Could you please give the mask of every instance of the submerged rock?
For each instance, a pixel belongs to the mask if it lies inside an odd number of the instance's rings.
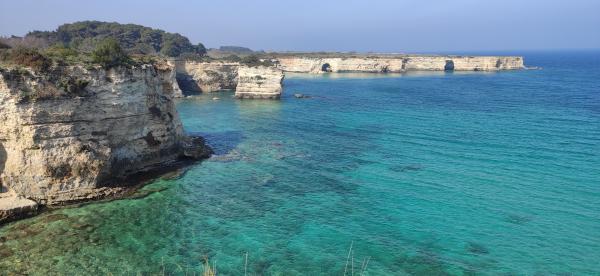
[[[401,165],[393,166],[389,167],[390,170],[396,172],[397,172],[418,171],[423,169],[424,167],[423,165],[419,164],[412,164],[408,165]]]
[[[295,93],[294,96],[296,98],[302,99],[303,98],[311,98],[311,96],[299,93]]]
[[[475,254],[488,254],[489,252],[489,250],[485,247],[483,245],[473,242],[469,242],[467,245],[467,251],[468,251]]]
[[[183,151],[183,155],[190,158],[197,159],[202,159],[210,157],[213,153],[212,149],[206,145],[204,138],[197,136],[192,137],[186,137],[183,141],[182,145]]]
[[[524,224],[530,221],[531,219],[531,218],[514,214],[509,214],[511,215],[506,216],[505,220],[510,223],[520,225]]]
[[[42,218],[41,217],[41,222],[47,223],[56,221],[63,220],[67,218],[68,218],[68,216],[63,214],[51,214],[46,216]]]

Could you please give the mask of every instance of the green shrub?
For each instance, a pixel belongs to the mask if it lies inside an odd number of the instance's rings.
[[[185,59],[183,60],[202,62],[207,62],[212,60],[213,59],[208,56],[202,55],[195,53],[183,53],[178,57],[181,59]]]
[[[223,58],[223,60],[231,62],[241,62],[242,60],[243,59],[236,55],[231,54],[233,55],[230,55]]]
[[[8,61],[9,61],[9,54],[10,54],[9,50],[5,49],[0,49],[0,63],[4,63]]]
[[[115,39],[110,38],[102,41],[91,54],[92,62],[99,64],[106,69],[114,67],[126,65],[130,63],[131,61],[127,54],[123,50]]]
[[[82,61],[79,52],[73,48],[67,47],[61,44],[57,44],[50,47],[44,51],[45,55],[59,63],[76,63]]]
[[[85,80],[79,79],[77,79],[70,77],[66,78],[64,78],[58,81],[57,86],[61,88],[70,94],[76,95],[81,94],[82,91],[86,88],[89,83],[90,82]]]
[[[262,60],[261,59],[258,55],[250,55],[241,59],[241,63],[251,67],[264,66],[271,66],[275,65],[271,61],[270,59],[266,59]]]
[[[11,51],[9,55],[9,59],[12,63],[23,66],[32,68],[35,71],[41,72],[46,71],[50,68],[51,62],[48,58],[41,54],[37,49],[31,48],[17,47]]]
[[[132,55],[131,59],[137,64],[155,64],[160,61],[159,60],[156,56],[146,55]]]

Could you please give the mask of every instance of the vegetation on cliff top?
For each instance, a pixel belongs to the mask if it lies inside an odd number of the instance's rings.
[[[102,65],[105,68],[109,68],[113,67],[127,64],[131,62],[131,60],[127,54],[123,50],[120,46],[118,42],[114,39],[109,38],[101,42],[91,54],[92,62]]]
[[[154,63],[165,57],[176,57],[182,59],[206,62],[217,60],[229,62],[237,62],[250,66],[273,66],[271,59],[265,56],[263,52],[255,52],[247,48],[235,46],[224,46],[219,49],[223,55],[212,57],[206,54],[206,49],[201,43],[194,45],[184,36],[134,24],[124,24],[94,21],[83,21],[59,26],[56,31],[33,31],[22,37],[0,38],[0,66],[13,67],[28,67],[38,72],[48,71],[51,66],[76,65],[100,65],[105,68],[127,65]]]
[[[83,53],[72,48],[66,47],[62,45],[55,45],[46,49],[28,48],[20,46],[14,48],[4,49],[0,49],[0,67],[4,66],[9,68],[16,67],[25,67],[30,68],[35,72],[48,72],[53,67],[68,65],[80,65],[87,66],[100,65],[106,69],[119,66],[127,66],[139,64],[154,63],[155,60],[147,56],[136,56],[132,58],[124,51],[116,40],[109,38],[99,42],[95,49],[89,53]]]
[[[257,55],[253,54],[255,55],[251,55],[241,58],[240,63],[251,67],[264,66],[272,66],[275,64],[268,58],[262,58],[261,56]]]
[[[131,54],[154,55],[161,55],[171,57],[177,57],[184,53],[202,55],[206,54],[206,48],[200,43],[194,46],[186,37],[176,33],[171,33],[139,25],[131,24],[121,24],[113,22],[86,21],[60,25],[55,31],[34,31],[29,33],[23,38],[16,37],[4,38],[0,42],[13,46],[23,46],[41,48],[46,48],[58,44],[86,53],[90,52],[94,49],[96,44],[108,38],[115,39],[127,53]]]

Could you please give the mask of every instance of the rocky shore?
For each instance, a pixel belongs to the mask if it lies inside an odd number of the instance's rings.
[[[79,66],[62,67],[43,74],[23,69],[0,69],[0,118],[3,122],[0,132],[0,178],[2,189],[0,200],[0,222],[35,213],[38,205],[60,205],[68,203],[122,195],[144,175],[169,167],[177,167],[178,162],[207,158],[211,152],[202,139],[191,137],[185,134],[173,101],[181,92],[174,79],[175,73],[172,67],[164,66],[143,65],[131,68],[119,67],[107,70],[98,67],[86,68]]]

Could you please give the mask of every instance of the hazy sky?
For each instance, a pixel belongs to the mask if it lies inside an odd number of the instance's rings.
[[[22,35],[32,30],[53,30],[62,23],[84,20],[116,21],[122,23],[134,23],[180,33],[190,38],[193,43],[202,42],[208,47],[216,47],[222,45],[243,45],[254,49],[275,50],[311,50],[414,52],[587,48],[600,48],[600,0],[368,0],[361,1],[347,0],[309,0],[295,1],[273,0],[217,0],[207,1],[105,0],[101,1],[79,0],[0,0],[0,35]]]

